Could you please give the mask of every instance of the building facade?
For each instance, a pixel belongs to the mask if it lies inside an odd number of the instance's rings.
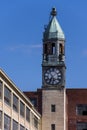
[[[41,123],[40,118],[41,120],[41,115],[37,112],[32,104],[28,98],[26,98],[26,97],[15,85],[1,69],[0,70],[0,130],[41,130]]]
[[[66,81],[65,73],[66,69],[65,58],[65,36],[61,27],[56,17],[57,13],[56,9],[52,7],[52,10],[50,14],[50,19],[48,24],[45,28],[43,35],[43,47],[42,68],[42,88],[38,89],[34,92],[21,92],[3,71],[4,70],[0,69],[0,130],[87,130],[87,89],[69,89],[65,88],[65,79]]]

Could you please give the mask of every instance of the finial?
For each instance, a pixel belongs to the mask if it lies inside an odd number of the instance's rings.
[[[56,16],[57,14],[56,8],[54,7],[53,6],[51,13],[52,16]]]

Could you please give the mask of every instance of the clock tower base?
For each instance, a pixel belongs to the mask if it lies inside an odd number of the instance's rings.
[[[42,102],[43,100],[42,105],[42,130],[53,130],[53,128],[57,130],[65,130],[66,126],[65,125],[65,116],[66,118],[65,113],[65,98],[66,100],[65,95],[65,88],[61,90],[42,90]]]

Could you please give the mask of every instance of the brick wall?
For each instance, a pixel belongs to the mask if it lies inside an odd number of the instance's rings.
[[[66,90],[67,100],[67,109],[68,123],[68,130],[76,130],[76,126],[77,122],[87,122],[87,116],[83,116],[79,115],[76,114],[76,106],[79,104],[87,104],[87,89],[68,89]]]
[[[40,114],[42,114],[42,89],[37,89],[37,91],[33,92],[35,91],[32,92],[30,92],[26,91],[28,92],[23,92],[30,100],[34,98],[37,100],[37,105],[35,107]]]

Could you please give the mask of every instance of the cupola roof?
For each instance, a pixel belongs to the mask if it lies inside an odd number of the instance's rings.
[[[52,16],[50,21],[49,22],[49,23],[45,29],[44,36],[44,40],[56,38],[59,39],[65,39],[65,36],[59,23],[56,17],[57,13],[56,9],[54,8],[52,8],[51,15]]]

